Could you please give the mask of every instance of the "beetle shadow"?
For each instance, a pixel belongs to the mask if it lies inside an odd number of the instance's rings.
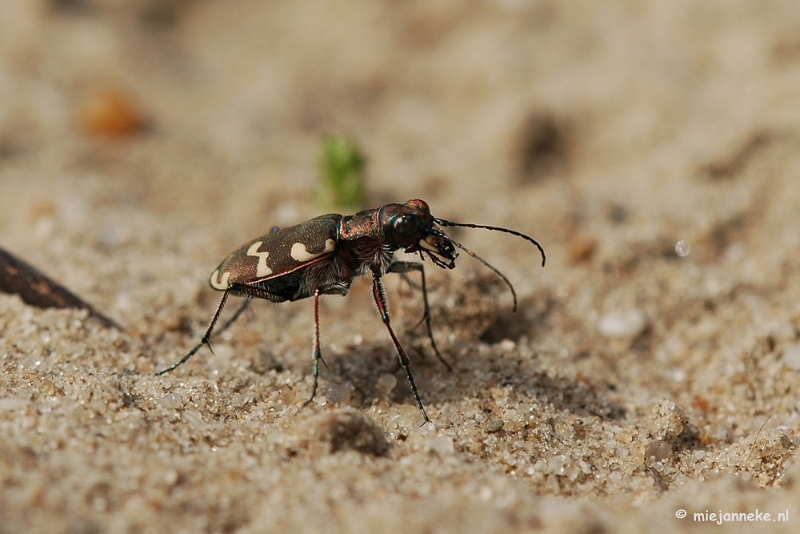
[[[471,359],[469,365],[448,357],[455,369],[450,372],[428,349],[423,353],[410,343],[407,349],[412,360],[411,369],[422,400],[426,407],[473,398],[489,402],[488,390],[499,387],[504,388],[510,386],[518,397],[541,404],[551,404],[554,408],[580,416],[596,416],[605,420],[618,420],[625,417],[624,407],[614,400],[616,388],[613,384],[592,378],[572,378],[548,372],[547,367],[536,355],[526,357],[516,351],[498,356],[491,349],[488,355],[483,355],[477,344],[463,358]],[[342,352],[326,358],[329,368],[321,371],[321,391],[348,391],[346,403],[362,410],[380,402],[415,405],[414,397],[405,372],[391,346],[377,342],[348,348]],[[387,381],[387,374],[395,378]]]
[[[520,300],[517,312],[507,308],[500,309],[494,314],[494,318],[479,336],[479,340],[491,345],[506,340],[518,342],[524,337],[534,338],[549,327],[548,319],[552,314],[556,306],[556,299],[551,295],[547,294],[540,298],[527,297]]]
[[[451,289],[444,280],[445,293],[458,296],[452,306],[442,299],[432,300],[433,331],[444,359],[455,368],[451,372],[439,361],[432,349],[424,323],[419,320],[419,301],[396,299],[404,309],[403,318],[394,325],[399,338],[411,361],[411,370],[425,407],[473,398],[490,403],[489,389],[510,386],[518,397],[578,415],[591,415],[614,420],[624,417],[625,410],[615,399],[614,386],[598,377],[567,376],[556,368],[564,359],[552,354],[500,349],[510,340],[521,347],[540,337],[565,327],[557,298],[546,290],[535,297],[522,297],[516,314],[493,294],[504,287],[492,276],[479,275],[466,277]],[[327,346],[322,356],[326,364],[320,366],[320,395],[325,395],[332,402],[364,409],[379,403],[416,405],[405,371],[388,336],[376,336],[375,340],[341,346],[335,350]],[[263,351],[259,363],[260,371],[289,369],[298,373],[311,373],[312,359],[285,359],[270,351]]]
[[[404,398],[397,390],[408,389],[408,397],[411,403],[415,402],[404,371],[391,343],[373,342],[375,343],[363,343],[358,346],[349,346],[336,353],[330,353],[324,356],[328,368],[320,367],[320,384],[322,393],[329,396],[332,391],[347,391],[347,404],[359,408],[366,408],[380,401],[402,402]],[[393,376],[397,381],[388,380],[390,387],[394,381],[394,386],[387,391],[387,376]]]
[[[456,366],[455,378],[450,386],[442,391],[440,399],[446,402],[471,396],[480,399],[487,399],[489,389],[510,387],[516,398],[551,406],[560,411],[565,411],[577,416],[595,416],[605,420],[619,420],[625,417],[625,409],[617,400],[616,388],[614,384],[598,378],[581,376],[568,376],[552,369],[558,356],[550,354],[536,354],[525,356],[516,351],[510,353],[498,355],[493,351],[487,356],[481,358],[475,349],[474,354],[478,361],[468,366]]]

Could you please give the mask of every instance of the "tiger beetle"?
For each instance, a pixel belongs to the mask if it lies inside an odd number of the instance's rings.
[[[453,269],[459,248],[486,266],[499,276],[511,290],[516,312],[518,298],[510,281],[497,269],[442,231],[441,227],[477,228],[503,232],[528,240],[539,249],[544,267],[546,259],[544,250],[536,240],[522,233],[505,228],[467,223],[457,223],[433,217],[426,202],[415,198],[403,204],[388,204],[376,209],[361,211],[351,216],[336,214],[322,215],[299,225],[281,229],[275,228],[268,234],[247,243],[229,255],[210,276],[210,286],[224,294],[200,343],[181,359],[157,375],[162,375],[177,368],[210,342],[215,327],[229,296],[242,296],[246,300],[221,330],[225,329],[235,321],[253,299],[264,299],[274,302],[295,301],[314,296],[313,387],[309,403],[317,392],[320,360],[319,296],[329,294],[346,296],[355,277],[371,273],[373,278],[372,291],[374,301],[395,347],[425,422],[429,421],[411,371],[409,358],[392,329],[382,277],[388,273],[407,274],[415,271],[420,273],[424,307],[424,320],[432,347],[437,357],[448,369],[453,370],[441,355],[433,337],[423,263],[393,260],[394,252],[418,253],[423,261],[426,256],[439,268]]]

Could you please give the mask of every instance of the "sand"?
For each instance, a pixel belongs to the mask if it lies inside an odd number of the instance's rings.
[[[0,6],[0,247],[27,261],[125,328],[119,332],[81,310],[41,309],[0,293],[0,532],[613,532],[670,531],[795,532],[800,518],[800,466],[795,464],[800,426],[800,105],[800,8],[793,2],[576,1],[310,2],[99,0],[5,0]],[[221,295],[208,286],[208,276],[228,253],[272,228],[304,221],[333,209],[319,205],[317,159],[321,140],[329,134],[346,135],[358,144],[366,160],[368,207],[422,197],[438,218],[509,227],[535,237],[548,252],[544,269],[533,245],[503,233],[458,229],[451,234],[505,274],[517,290],[519,310],[512,314],[512,294],[498,277],[464,253],[453,272],[427,265],[434,336],[453,373],[436,359],[423,325],[419,290],[396,275],[385,277],[393,324],[406,350],[431,423],[424,423],[385,329],[372,308],[370,280],[358,281],[346,298],[327,296],[320,307],[323,357],[319,393],[310,405],[313,302],[254,303],[237,323],[173,374],[155,375],[198,343]]]

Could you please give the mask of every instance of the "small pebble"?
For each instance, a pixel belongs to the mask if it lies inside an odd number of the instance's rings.
[[[608,313],[601,318],[598,324],[598,328],[601,334],[607,337],[614,338],[632,338],[642,333],[646,326],[645,316],[638,310],[633,309],[625,311]]]
[[[568,253],[569,261],[574,264],[584,263],[590,261],[596,250],[597,246],[596,241],[584,236],[580,236],[573,238],[569,246]]]
[[[87,96],[78,112],[78,121],[86,132],[96,136],[113,137],[122,137],[131,135],[142,129],[145,123],[144,116],[132,97],[119,90],[106,88],[94,92]]]
[[[500,419],[492,419],[487,423],[486,428],[486,433],[494,433],[498,432],[502,429],[504,425],[504,421]]]
[[[687,241],[681,240],[676,243],[675,247],[675,251],[678,256],[682,258],[687,257],[691,252],[691,244]]]
[[[164,481],[168,486],[172,486],[178,482],[179,478],[179,473],[174,470],[168,470],[164,475]]]

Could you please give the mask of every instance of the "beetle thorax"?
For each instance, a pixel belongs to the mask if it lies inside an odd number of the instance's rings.
[[[397,248],[388,244],[385,239],[372,211],[368,213],[364,212],[348,217],[344,217],[341,222],[339,237],[340,256],[351,256],[344,261],[350,263],[355,275],[365,274],[371,270],[377,271],[382,275],[386,273],[392,261],[392,257]]]

